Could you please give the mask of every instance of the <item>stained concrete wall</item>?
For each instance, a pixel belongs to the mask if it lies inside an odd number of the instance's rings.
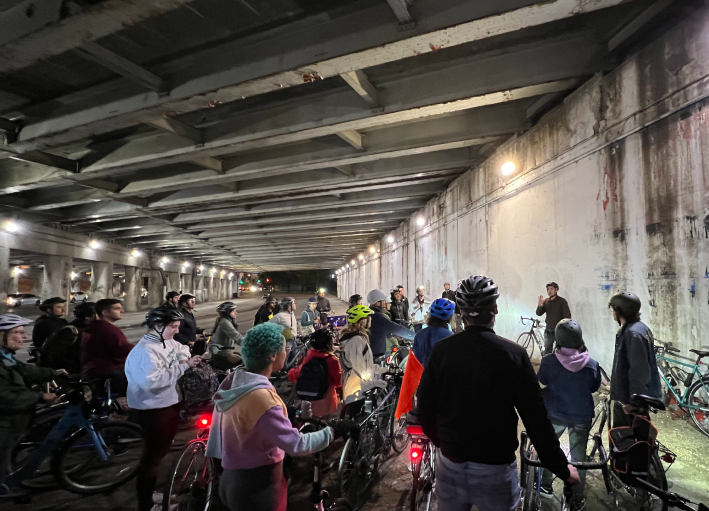
[[[709,94],[709,8],[671,28],[628,57],[617,69],[605,76],[595,76],[525,134],[504,144],[486,163],[462,176],[393,233],[394,243],[382,242],[382,252],[338,276],[339,297],[403,283],[411,297],[417,285],[425,284],[430,294],[440,295],[445,280],[455,281],[473,274],[487,274],[500,285],[501,295],[496,331],[514,340],[521,333],[520,316],[531,316],[547,281],[553,280],[561,284],[560,294],[569,300],[572,314],[581,324],[592,355],[608,367],[612,358],[616,326],[606,305],[611,294],[624,289],[637,293],[643,302],[642,315],[659,339],[675,342],[683,351],[709,344],[709,114],[705,108]],[[498,171],[505,161],[513,161],[518,170],[506,179]],[[416,224],[422,216],[426,225]]]

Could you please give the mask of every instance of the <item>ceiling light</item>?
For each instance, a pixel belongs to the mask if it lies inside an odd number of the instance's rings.
[[[514,163],[510,161],[509,161],[502,165],[500,171],[503,176],[507,176],[513,173],[514,172],[516,168]]]
[[[100,242],[94,239],[95,240],[91,240],[89,244],[91,249],[97,249],[101,246]]]
[[[425,219],[423,217],[419,217],[417,220],[417,225],[422,226],[425,224]]]
[[[364,255],[362,254],[360,254],[359,257],[360,260],[364,260]]]
[[[375,253],[376,251],[374,247],[370,247],[370,253]]]
[[[351,260],[351,264],[353,267],[356,263],[356,262],[353,258],[353,260]]]
[[[202,265],[201,264],[198,268],[199,271],[203,271],[204,270],[204,266]]]
[[[134,249],[131,251],[131,255],[134,257],[139,257],[140,255],[140,251],[136,249]]]
[[[11,220],[8,220],[4,225],[4,229],[10,233],[14,233],[19,231],[19,225],[15,222]]]
[[[163,263],[167,263],[169,260],[170,259],[166,256],[163,256],[165,257],[161,257],[163,258],[161,259]]]
[[[78,276],[78,274],[72,271],[70,274],[70,278],[73,280],[77,278]]]
[[[389,243],[393,243],[394,241],[394,237],[390,235],[391,236],[388,236],[387,240]]]
[[[183,266],[188,267],[190,266],[190,263],[188,261],[184,261],[182,264]]]

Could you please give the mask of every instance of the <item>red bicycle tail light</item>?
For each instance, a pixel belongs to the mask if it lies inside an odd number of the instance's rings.
[[[397,347],[393,347],[392,349],[392,353],[394,353],[398,351],[398,348]]]
[[[412,462],[420,462],[422,454],[422,453],[421,449],[413,445],[410,451],[410,457]]]
[[[211,426],[212,416],[210,415],[205,414],[200,416],[197,422],[197,426],[200,428],[207,428]]]

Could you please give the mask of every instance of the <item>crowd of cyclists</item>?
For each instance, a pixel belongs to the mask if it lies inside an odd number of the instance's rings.
[[[571,461],[582,461],[593,415],[593,393],[602,385],[598,364],[590,355],[580,326],[556,298],[540,299],[537,314],[564,315],[549,331],[547,353],[536,373],[524,348],[494,333],[500,290],[490,277],[470,276],[453,290],[447,282],[441,297],[427,302],[424,288],[418,288],[410,304],[401,285],[387,294],[378,288],[350,298],[345,327],[338,331],[329,326],[330,303],[322,292],[308,300],[307,309],[298,316],[295,298],[267,298],[254,317],[254,326],[243,337],[236,322],[236,304],[227,301],[216,308],[217,317],[208,343],[194,320],[195,297],[188,294],[168,293],[164,304],[146,313],[146,333],[134,347],[116,324],[124,316],[121,301],[112,298],[76,306],[71,324],[64,319],[65,301],[59,297],[46,300],[39,306],[44,313],[35,323],[31,341],[38,354],[38,365],[20,362],[14,355],[24,341],[24,328],[30,321],[12,314],[1,315],[0,416],[0,486],[8,471],[10,452],[29,423],[38,403],[55,401],[56,396],[35,386],[71,372],[86,378],[109,378],[131,420],[141,426],[149,447],[135,481],[139,511],[151,511],[158,473],[177,431],[183,397],[179,383],[182,377],[205,363],[227,373],[213,397],[214,411],[207,454],[221,461],[220,499],[232,511],[286,511],[287,487],[283,474],[284,455],[297,456],[322,450],[336,439],[356,434],[357,426],[351,420],[369,390],[383,385],[380,375],[388,370],[380,363],[402,339],[412,341],[397,411],[414,417],[439,451],[436,494],[440,511],[468,511],[474,505],[484,511],[515,510],[520,502],[520,484],[515,457],[519,416],[546,469],[540,488],[542,496],[553,496],[553,476],[574,485],[574,510],[585,509],[584,474],[570,464],[558,441],[566,430],[578,448],[570,450]],[[633,394],[659,398],[662,394],[654,355],[652,331],[640,320],[640,299],[630,292],[615,293],[608,304],[618,325],[610,392],[614,403],[613,426],[630,425],[635,411],[630,402]],[[309,337],[309,352],[287,375],[302,393],[312,392],[312,414],[331,421],[329,427],[305,434],[292,426],[286,405],[269,378],[281,371],[303,335]]]

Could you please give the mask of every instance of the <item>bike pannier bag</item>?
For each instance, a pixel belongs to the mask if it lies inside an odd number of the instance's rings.
[[[611,449],[610,458],[614,470],[622,482],[631,486],[637,485],[636,478],[647,478],[652,457],[656,448],[657,429],[644,417],[635,415],[632,427],[617,427],[609,430],[609,441]]]

